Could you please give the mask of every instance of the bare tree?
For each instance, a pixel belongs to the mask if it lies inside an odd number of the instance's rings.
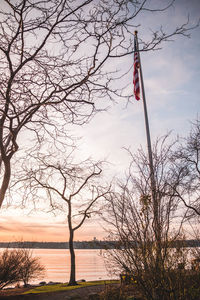
[[[25,285],[27,285],[30,279],[42,278],[42,277],[44,273],[44,268],[37,257],[33,257],[31,252],[30,249],[24,249],[6,249],[1,253],[0,258],[0,289],[1,289],[8,285],[23,281]]]
[[[1,254],[0,267],[0,289],[4,288],[7,285],[15,283],[19,281],[20,281],[19,266],[21,265],[22,261],[22,257],[18,251],[16,250],[11,251],[11,252],[7,249],[2,252]]]
[[[34,158],[33,168],[27,169],[26,178],[21,179],[23,180],[23,192],[25,187],[27,194],[23,196],[31,199],[37,207],[36,202],[38,198],[41,205],[41,195],[46,191],[50,204],[50,211],[55,212],[58,210],[67,215],[67,222],[69,233],[69,246],[71,261],[71,267],[69,285],[76,285],[76,271],[75,254],[73,242],[75,233],[79,228],[83,226],[87,219],[99,212],[100,206],[100,201],[104,199],[105,195],[109,192],[109,187],[101,185],[100,181],[102,170],[102,162],[95,163],[90,160],[87,160],[80,163],[73,163],[70,159],[70,157],[63,159],[61,163],[53,161],[52,156],[49,159],[42,156],[38,156]],[[24,186],[25,182],[27,182],[27,187]]]
[[[19,250],[17,250],[21,252],[22,259],[22,263],[19,270],[20,280],[23,281],[25,287],[29,285],[30,280],[34,279],[35,280],[39,278],[43,278],[43,277],[45,273],[45,269],[43,265],[41,263],[39,258],[37,257],[33,257],[33,255],[31,249],[24,248]]]
[[[82,1],[50,0],[39,1],[29,0],[2,0],[0,16],[0,72],[1,76],[0,89],[0,154],[1,172],[0,205],[2,205],[11,177],[11,162],[14,155],[23,144],[22,137],[27,136],[37,143],[41,143],[45,136],[56,136],[58,128],[62,129],[67,124],[82,124],[86,122],[98,111],[102,108],[102,100],[113,100],[119,97],[131,98],[123,90],[121,78],[128,70],[122,70],[116,71],[116,67],[108,69],[107,65],[110,61],[115,66],[114,61],[133,53],[133,29],[139,25],[133,21],[141,12],[150,13],[167,9],[174,1],[165,7],[151,8],[146,0],[123,1],[89,0]],[[189,27],[187,22],[183,25],[179,26],[172,32],[154,31],[151,40],[147,42],[141,41],[141,45],[145,51],[159,48],[162,41],[167,41],[177,35],[188,36]],[[116,81],[120,80],[119,89]]]
[[[154,205],[152,202],[149,165],[147,154],[140,148],[136,154],[130,152],[131,158],[131,164],[125,181],[118,182],[115,190],[106,197],[108,201],[108,216],[105,220],[110,227],[109,235],[109,239],[114,241],[115,248],[105,252],[109,262],[113,262],[112,270],[116,269],[117,272],[125,272],[136,280],[137,284],[145,299],[179,299],[185,287],[186,277],[186,273],[182,274],[182,269],[187,265],[188,261],[187,251],[183,247],[184,232],[182,226],[184,219],[180,214],[178,210],[179,206],[179,200],[175,192],[177,182],[173,180],[173,164],[170,159],[174,143],[166,143],[167,135],[157,141],[153,148],[153,155],[155,182],[155,193],[157,198],[160,242],[159,245],[156,235],[158,230],[155,226],[154,217]]]
[[[200,217],[200,121],[198,118],[192,125],[191,130],[188,136],[184,138],[181,138],[179,143],[178,148],[172,155],[171,158],[174,163],[174,179],[178,183],[174,191],[179,198],[187,209],[190,217],[195,215]]]

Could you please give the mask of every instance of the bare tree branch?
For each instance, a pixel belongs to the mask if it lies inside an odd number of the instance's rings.
[[[127,74],[128,70],[116,70],[116,67],[107,67],[112,65],[117,66],[116,61],[133,53],[133,29],[140,25],[134,20],[142,13],[160,12],[166,10],[173,5],[174,1],[165,6],[151,7],[146,0],[121,1],[115,0],[108,1],[100,0],[70,1],[62,0],[56,1],[52,0],[36,1],[21,0],[12,2],[8,0],[2,0],[0,16],[0,71],[1,75],[0,90],[0,163],[1,171],[0,206],[2,205],[11,177],[11,161],[22,144],[21,141],[24,134],[34,140],[35,146],[45,138],[55,136],[52,127],[66,130],[66,124],[76,124],[81,125],[88,122],[97,113],[106,109],[102,104],[102,99],[109,101],[116,101],[120,98],[128,101],[133,95],[127,95],[126,86],[122,86],[122,78]],[[140,41],[142,51],[158,49],[163,41],[167,41],[178,35],[187,36],[192,28],[188,22],[178,26],[171,32],[166,33],[162,27],[157,31],[152,31],[152,38],[148,42]]]
[[[61,163],[53,160],[53,154],[49,157],[42,155],[39,156],[29,155],[29,161],[33,167],[28,166],[24,163],[24,170],[22,175],[18,182],[19,188],[22,182],[22,188],[23,197],[27,200],[33,201],[36,206],[41,206],[42,193],[46,190],[50,208],[50,211],[55,212],[59,210],[67,216],[67,221],[69,232],[69,246],[71,258],[71,271],[69,284],[72,285],[76,284],[75,261],[75,255],[73,243],[75,230],[76,231],[86,223],[86,219],[91,217],[91,215],[97,214],[99,210],[98,204],[103,201],[105,197],[110,191],[110,186],[105,186],[100,183],[100,177],[102,174],[102,166],[103,162],[94,162],[91,160],[87,160],[80,163],[72,163],[71,153],[68,157],[62,159]],[[40,199],[39,203],[36,199]],[[64,200],[64,206],[62,204]]]

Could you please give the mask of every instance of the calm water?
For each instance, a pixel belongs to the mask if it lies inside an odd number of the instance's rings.
[[[39,257],[41,262],[46,268],[46,272],[45,276],[43,280],[47,282],[52,281],[62,282],[66,282],[69,280],[70,264],[70,259],[69,250],[57,249],[33,249],[33,255]],[[76,279],[78,280],[83,279],[88,280],[111,279],[106,269],[103,258],[100,255],[100,250],[94,250],[78,249],[75,250],[76,256]],[[41,281],[40,279],[36,282]]]

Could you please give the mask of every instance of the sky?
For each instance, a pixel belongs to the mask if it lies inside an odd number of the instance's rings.
[[[141,53],[141,57],[149,119],[152,141],[170,131],[172,131],[172,138],[178,135],[186,136],[190,129],[191,124],[190,122],[196,119],[200,111],[200,86],[199,82],[200,76],[200,27],[191,31],[191,38],[178,37],[172,42],[168,42],[162,45],[162,49],[157,51]],[[110,163],[110,169],[108,175],[116,174],[121,176],[128,166],[129,160],[126,152],[123,148],[130,148],[133,152],[141,145],[146,148],[146,141],[142,101],[136,101],[133,97],[133,101],[127,105],[122,101],[111,105],[108,111],[99,114],[94,117],[89,124],[79,127],[73,127],[74,134],[80,137],[79,146],[79,150],[82,156],[87,156],[91,155],[94,159],[107,159]],[[56,216],[35,211],[28,214],[27,210],[15,210],[11,207],[5,208],[1,210],[0,217],[0,241],[26,240],[37,241],[66,241],[68,236],[65,216]],[[146,17],[139,20],[141,25],[138,29],[138,35],[144,35],[154,26],[158,26],[162,23],[166,28],[170,28],[179,24],[184,23],[189,15],[191,25],[195,25],[200,17],[200,0],[177,0],[177,3],[165,13],[157,14],[151,14]],[[93,223],[88,223],[82,227],[75,237],[76,240],[90,240],[94,238],[102,239],[105,235],[100,220],[96,219]],[[128,87],[129,90],[133,89],[132,82],[132,72],[131,70],[128,79],[130,83]],[[126,63],[131,66],[133,63],[133,58],[129,56]],[[119,62],[119,67],[123,67]]]

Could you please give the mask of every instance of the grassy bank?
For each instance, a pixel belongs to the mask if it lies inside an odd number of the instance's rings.
[[[67,283],[61,284],[46,285],[33,288],[25,292],[24,294],[35,293],[43,293],[52,292],[67,291],[84,287],[89,286],[105,285],[110,284],[115,284],[119,283],[119,280],[99,280],[101,281],[96,281],[80,282],[78,285],[74,286],[68,286]]]

